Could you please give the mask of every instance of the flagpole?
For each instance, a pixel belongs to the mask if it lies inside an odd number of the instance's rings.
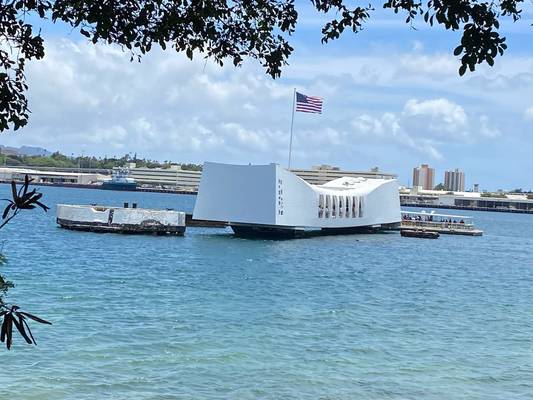
[[[292,113],[291,123],[290,136],[289,156],[288,161],[288,169],[290,169],[291,165],[292,148],[293,136],[293,128],[294,122],[295,108],[296,88],[294,88],[293,96]]]

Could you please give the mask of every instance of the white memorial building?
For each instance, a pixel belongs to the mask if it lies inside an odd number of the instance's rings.
[[[398,185],[396,179],[374,179],[362,177],[341,177],[321,185],[311,185],[293,173],[276,164],[262,165],[234,165],[205,162],[193,216],[194,219],[228,222],[236,234],[246,236],[294,236],[309,230],[319,230],[323,233],[345,233],[373,231],[397,227],[401,219]]]

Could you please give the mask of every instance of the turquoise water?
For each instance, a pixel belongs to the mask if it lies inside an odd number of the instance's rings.
[[[288,241],[238,240],[222,229],[188,229],[185,237],[128,236],[74,232],[56,228],[54,208],[47,215],[39,211],[26,213],[1,232],[9,263],[3,270],[18,286],[10,292],[10,300],[53,322],[54,326],[33,325],[38,347],[23,345],[19,337],[12,351],[1,350],[0,399],[485,399],[533,399],[533,216],[490,213],[473,213],[477,226],[486,231],[482,238],[443,236],[437,241],[403,238],[394,234],[319,237]],[[192,210],[194,197],[54,188],[43,188],[46,203],[96,203],[114,205],[135,201],[141,206]],[[7,185],[0,186],[0,197],[7,193]]]

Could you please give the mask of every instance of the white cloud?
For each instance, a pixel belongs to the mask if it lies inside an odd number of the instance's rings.
[[[73,43],[69,40],[47,41],[47,54],[44,60],[31,64],[28,74],[30,83],[29,99],[33,114],[22,140],[28,143],[41,143],[49,147],[56,146],[67,153],[84,151],[104,155],[119,155],[123,152],[135,151],[140,155],[158,158],[201,162],[208,156],[238,162],[241,155],[253,153],[252,161],[261,162],[272,161],[271,153],[280,145],[279,136],[289,135],[279,129],[284,123],[288,124],[292,89],[283,86],[266,76],[243,69],[223,68],[199,60],[192,62],[178,55],[159,52],[146,56],[141,63],[130,63],[128,55],[112,47]],[[278,110],[285,110],[285,121],[271,118],[279,114]],[[8,135],[7,139],[15,141],[21,138]]]
[[[453,144],[475,142],[478,137],[495,137],[500,134],[499,130],[491,125],[487,116],[483,115],[479,117],[479,129],[476,129],[477,124],[470,124],[468,115],[463,107],[445,98],[424,100],[410,99],[406,101],[402,110],[396,113],[386,112],[377,116],[373,116],[366,114],[359,115],[352,119],[351,124],[355,135],[371,138],[388,138],[407,148],[415,150],[431,158],[438,160],[445,158],[438,148],[448,144]]]
[[[443,129],[452,133],[463,129],[467,124],[467,117],[463,107],[448,100],[443,98],[442,98],[423,101],[419,101],[416,99],[411,99],[405,104],[403,114],[408,117],[418,116],[427,117],[432,121],[437,121],[436,125],[430,123],[430,129]]]
[[[456,78],[458,69],[457,59],[448,54],[435,54],[431,55],[415,53],[416,54],[405,54],[399,57],[399,66],[396,77],[400,79],[405,77],[416,80],[422,77],[426,79],[437,80],[445,78]]]
[[[500,135],[507,140],[509,127],[502,118],[508,115],[515,120],[533,119],[533,108],[527,100],[533,78],[533,58],[503,59],[500,66],[488,72],[483,69],[465,78],[457,78],[457,60],[448,54],[428,53],[421,41],[406,53],[374,51],[364,55],[346,54],[331,56],[328,51],[292,58],[281,79],[272,81],[254,61],[249,61],[241,68],[219,67],[200,58],[191,61],[171,51],[155,51],[144,57],[141,63],[130,63],[128,54],[110,46],[96,46],[64,40],[47,40],[47,54],[44,60],[30,63],[28,71],[31,118],[29,126],[20,134],[7,134],[2,137],[6,145],[34,144],[67,153],[109,155],[137,152],[139,156],[188,162],[215,161],[252,163],[287,162],[293,88],[325,98],[324,115],[296,114],[293,153],[295,165],[307,166],[325,163],[360,169],[378,165],[384,168],[411,170],[412,159],[427,157],[434,160],[447,160],[457,155],[459,146],[463,148]]]
[[[494,138],[500,136],[501,133],[499,129],[491,124],[489,120],[489,117],[485,115],[481,115],[479,118],[480,123],[480,127],[479,132],[481,136],[484,136],[488,138]]]
[[[412,48],[413,52],[419,52],[423,50],[424,48],[424,44],[419,40],[414,40],[412,44]]]
[[[525,111],[524,113],[524,117],[525,119],[530,121],[533,120],[533,106],[529,106]]]
[[[429,138],[437,141],[441,141],[445,143],[456,142],[464,143],[473,139],[468,118],[464,108],[458,104],[443,98],[425,100],[409,99],[405,104],[401,115],[403,127],[414,137]]]

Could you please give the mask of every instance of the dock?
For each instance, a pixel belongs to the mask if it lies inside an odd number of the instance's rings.
[[[193,215],[189,213],[188,212],[185,216],[185,223],[187,227],[195,227],[218,228],[224,228],[229,226],[228,222],[217,221],[209,220],[193,219]]]
[[[158,210],[137,208],[136,205],[130,208],[126,202],[123,207],[115,207],[91,205],[75,205],[57,204],[57,224],[62,228],[73,230],[106,233],[104,232],[135,234],[170,235],[183,236],[186,228],[184,212],[168,210]]]
[[[402,211],[402,218],[400,230],[410,230],[430,232],[435,232],[441,234],[473,236],[483,236],[483,231],[475,228],[471,217],[458,215],[450,215],[421,212],[414,212]]]
[[[438,239],[440,235],[438,232],[437,232],[422,230],[403,229],[400,233],[402,237],[420,238],[427,239]]]

